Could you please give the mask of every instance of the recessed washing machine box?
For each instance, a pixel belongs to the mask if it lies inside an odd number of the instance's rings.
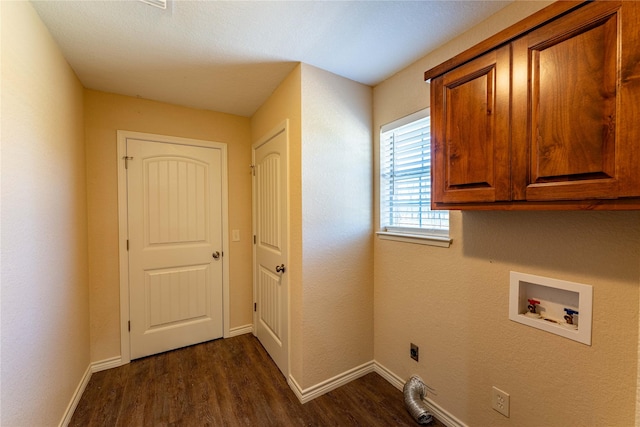
[[[593,291],[592,286],[584,284],[510,271],[510,287],[509,318],[514,321],[586,344],[591,346],[592,310]]]

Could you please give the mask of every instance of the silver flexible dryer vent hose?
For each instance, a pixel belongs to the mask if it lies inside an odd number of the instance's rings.
[[[426,386],[417,376],[413,376],[405,383],[403,390],[405,405],[408,411],[417,422],[422,425],[431,423],[433,420],[432,414],[428,412],[427,408],[423,401],[427,390]]]

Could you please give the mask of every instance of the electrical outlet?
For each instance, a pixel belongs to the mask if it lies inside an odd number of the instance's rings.
[[[493,409],[499,412],[503,415],[508,418],[509,417],[510,395],[507,393],[499,389],[494,386],[492,392],[492,405]]]
[[[412,343],[410,345],[410,354],[411,358],[417,361],[419,360],[419,347],[416,345]]]

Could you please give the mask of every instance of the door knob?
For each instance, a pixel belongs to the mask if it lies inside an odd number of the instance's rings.
[[[284,273],[285,271],[285,265],[283,264],[279,265],[281,266],[276,266],[275,270],[277,271],[275,272],[281,273],[279,272]]]
[[[215,259],[219,259],[220,255],[220,253],[221,252],[217,251],[213,253],[212,256]]]

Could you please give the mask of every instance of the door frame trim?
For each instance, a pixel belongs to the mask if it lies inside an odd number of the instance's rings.
[[[286,137],[286,148],[285,179],[289,181],[290,171],[290,148],[289,119],[285,119],[252,144],[252,156],[251,161],[253,167],[255,164],[255,153],[258,148],[283,132]],[[291,326],[290,295],[291,283],[288,278],[290,274],[287,278],[286,313],[287,311],[287,340],[286,344],[287,364],[287,372],[283,374],[288,380],[291,374]],[[287,186],[288,190],[286,196],[287,227],[285,233],[285,238],[287,242],[287,257],[285,264],[290,267],[291,241],[290,235],[291,205],[290,196],[291,190],[288,182]],[[252,251],[253,283],[253,298],[254,308],[257,301],[257,293],[256,244],[253,244]],[[252,178],[252,236],[256,237],[256,207],[255,174]],[[252,314],[253,326],[253,335],[257,337],[257,311],[254,310]]]
[[[128,237],[127,175],[123,159],[126,154],[126,139],[138,139],[157,142],[220,149],[221,155],[222,236],[222,252],[227,251],[227,256],[222,256],[223,318],[223,338],[230,337],[229,310],[229,244],[228,221],[228,167],[227,144],[218,142],[122,130],[117,130],[117,162],[118,184],[118,220],[119,234],[118,238],[119,260],[120,326],[121,358],[121,364],[126,364],[131,361],[130,350],[130,337],[128,326],[130,306],[129,299],[129,262],[126,242]]]

